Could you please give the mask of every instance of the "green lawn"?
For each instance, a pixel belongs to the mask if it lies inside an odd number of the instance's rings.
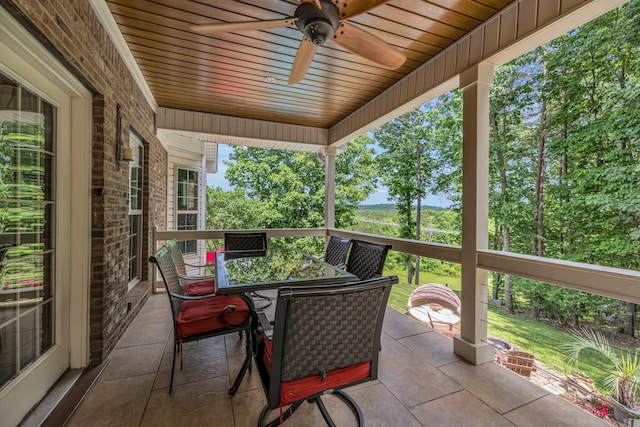
[[[536,321],[523,316],[511,315],[490,304],[488,315],[488,336],[501,338],[516,345],[519,349],[534,354],[537,361],[562,373],[570,372],[570,368],[565,364],[565,356],[561,353],[560,344],[569,340],[570,335],[542,322]],[[388,304],[406,315],[408,299],[411,293],[417,286],[407,283],[406,271],[384,270],[386,275],[396,274],[400,282],[393,286]],[[607,363],[597,354],[585,352],[580,356],[586,363],[580,363],[580,370],[593,379],[602,393]],[[429,283],[437,283],[445,285],[460,294],[460,277],[443,276],[422,272],[420,276],[420,284]]]

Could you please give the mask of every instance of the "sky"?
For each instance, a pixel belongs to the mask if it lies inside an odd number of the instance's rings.
[[[207,174],[207,186],[220,187],[225,191],[231,190],[231,187],[224,177],[228,166],[224,165],[224,161],[229,159],[229,155],[232,151],[232,147],[225,144],[218,144],[218,172],[215,174]],[[363,202],[364,205],[383,204],[391,203],[388,199],[388,191],[386,187],[379,185],[375,192],[370,195],[368,199]],[[446,207],[450,206],[450,202],[442,197],[430,195],[423,199],[423,206],[429,206]]]

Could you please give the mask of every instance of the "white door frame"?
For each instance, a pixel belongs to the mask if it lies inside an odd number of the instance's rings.
[[[52,384],[69,368],[82,368],[87,366],[89,353],[88,320],[90,271],[91,151],[91,93],[4,9],[0,6],[0,71],[19,82],[31,91],[41,96],[57,108],[56,189],[56,263],[55,344],[13,381],[0,391],[0,412],[4,421],[10,425],[17,425],[33,406],[42,399]]]

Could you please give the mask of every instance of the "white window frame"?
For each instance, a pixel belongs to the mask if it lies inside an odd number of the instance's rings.
[[[175,200],[175,230],[189,230],[191,229],[180,228],[180,221],[179,219],[181,215],[196,215],[195,224],[193,230],[198,230],[199,226],[199,219],[201,201],[200,188],[201,183],[200,180],[202,171],[195,168],[177,166],[175,173],[175,190],[174,194]],[[181,186],[180,175],[181,170],[196,174],[195,180],[187,182],[196,184],[196,190],[192,193],[196,200],[195,208],[192,210],[179,209],[180,189]],[[184,254],[188,254],[190,255],[198,253],[198,247],[196,240],[193,251],[186,251],[186,246],[189,241],[180,242],[180,247]]]
[[[134,131],[130,131],[129,140],[129,148],[131,149],[133,160],[129,162],[129,210],[128,217],[129,221],[128,256],[128,273],[129,277],[128,292],[139,283],[141,279],[142,266],[143,224],[143,196],[144,174],[143,161],[144,163],[144,144],[140,137]],[[138,188],[136,189],[138,193],[138,204],[137,208],[132,208],[132,204],[134,188],[134,184],[132,180],[133,171],[137,169],[139,173]],[[137,224],[137,232],[134,236],[131,229],[132,217],[134,217]],[[135,269],[137,273],[131,278],[132,262],[136,262]],[[135,254],[132,253],[132,243],[135,239],[137,250]]]

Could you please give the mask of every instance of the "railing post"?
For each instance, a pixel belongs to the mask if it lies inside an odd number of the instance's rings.
[[[333,147],[329,147],[324,151],[325,173],[325,201],[324,224],[325,228],[335,228],[335,181],[336,159],[336,149]]]
[[[488,248],[488,180],[489,158],[489,129],[490,87],[493,81],[493,66],[489,64],[479,64],[460,74],[460,86],[463,92],[463,172],[462,195],[462,238],[461,333],[454,338],[454,352],[475,365],[495,360],[493,348],[487,344],[487,271],[477,268],[477,251]]]

